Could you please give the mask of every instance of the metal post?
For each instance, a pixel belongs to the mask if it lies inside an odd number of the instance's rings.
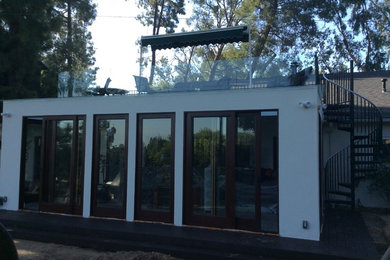
[[[354,90],[354,85],[353,66],[353,62],[351,59],[350,64],[350,87],[349,85],[351,92],[349,93],[350,101],[350,120],[351,124],[350,141],[350,156],[351,156],[350,160],[351,182],[351,193],[352,209],[355,209],[355,156],[354,135],[355,128],[354,109],[354,95],[352,91]]]
[[[249,23],[248,25],[248,42],[249,40],[248,48],[250,64],[249,77],[249,88],[252,88],[252,69],[253,59],[252,55],[251,38],[251,27]]]
[[[319,54],[315,53],[315,84],[318,85],[320,84],[319,70],[318,55]]]
[[[139,77],[142,77],[142,60],[143,54],[142,56],[143,52],[143,47],[141,43],[140,48],[140,59],[139,63],[140,61],[139,67],[140,65],[139,70]]]
[[[353,62],[351,59],[350,64],[350,90],[353,91],[354,91],[354,82],[353,67]]]

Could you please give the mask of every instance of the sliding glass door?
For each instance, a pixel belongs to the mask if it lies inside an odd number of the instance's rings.
[[[234,222],[233,215],[233,205],[231,202],[233,195],[231,192],[233,183],[232,172],[233,160],[231,151],[229,151],[233,145],[233,134],[230,130],[234,119],[230,113],[188,113],[186,120],[186,157],[185,190],[185,213],[184,217],[186,224],[192,224],[223,227],[232,226]]]
[[[35,210],[73,214],[82,214],[83,191],[84,159],[85,116],[56,116],[54,117],[36,117],[26,118],[24,122],[23,153],[21,181],[21,208]]]
[[[128,138],[128,115],[97,115],[94,119],[94,140],[92,186],[91,215],[95,216],[121,218],[125,218],[126,210],[127,164]]]
[[[174,114],[138,114],[137,152],[136,193],[136,206],[135,215],[136,219],[166,222],[173,223],[173,189],[174,157],[174,123],[175,119]]]
[[[256,231],[278,232],[278,218],[277,137],[277,111],[249,111],[247,112],[201,112],[187,113],[186,118],[184,204],[184,220],[186,224],[251,230]]]
[[[65,116],[63,117],[45,118],[44,121],[43,157],[43,169],[41,175],[41,185],[42,183],[40,210],[45,211],[63,212],[73,214],[82,214],[82,210],[84,159],[85,118],[80,116]]]

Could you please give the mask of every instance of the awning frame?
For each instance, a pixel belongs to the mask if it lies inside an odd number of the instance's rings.
[[[140,63],[139,76],[142,77],[142,70],[143,48],[150,45],[153,52],[154,51],[164,49],[179,48],[193,46],[197,46],[213,44],[222,44],[240,42],[251,42],[250,27],[249,25],[244,25],[242,26],[238,26],[198,31],[166,34],[162,35],[141,36],[140,43]],[[252,85],[252,68],[250,68],[249,77],[249,84]],[[251,44],[249,44],[248,51],[251,58]]]
[[[245,25],[243,26],[239,26],[207,30],[191,32],[174,33],[161,35],[147,36],[141,36],[141,47],[151,46],[152,50],[165,49],[186,47],[191,46],[196,46],[213,44],[217,44],[239,42],[248,42],[250,33],[249,32],[249,26]]]

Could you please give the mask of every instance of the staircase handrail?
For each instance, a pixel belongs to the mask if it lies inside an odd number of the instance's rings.
[[[321,84],[321,103],[327,105],[323,108],[339,109],[339,119],[336,119],[337,124],[342,123],[346,120],[351,125],[347,128],[350,133],[350,144],[328,157],[324,166],[324,174],[325,196],[328,202],[341,203],[349,203],[353,209],[355,205],[355,177],[360,178],[365,176],[364,171],[370,168],[355,168],[358,162],[377,162],[380,155],[382,140],[382,124],[383,120],[382,113],[374,103],[365,97],[355,92],[353,88],[353,65],[351,61],[351,73],[342,75],[333,74],[337,78],[332,78],[332,74],[328,75],[324,74]],[[339,201],[335,195],[348,196],[350,200]],[[346,192],[348,184],[350,188],[350,193]],[[351,87],[349,88],[343,85],[344,84]],[[373,148],[365,148],[371,146]],[[331,192],[332,197],[329,197]],[[360,121],[356,120],[363,119]]]
[[[327,74],[323,74],[323,78],[328,81],[340,88],[366,101],[370,104],[375,108],[377,113],[379,114],[381,120],[382,122],[382,112],[378,109],[374,103],[365,97],[354,91],[350,90],[350,89],[345,87],[330,79],[325,75]]]

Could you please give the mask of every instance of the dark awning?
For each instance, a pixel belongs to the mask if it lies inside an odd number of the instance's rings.
[[[249,38],[249,33],[248,26],[238,26],[232,27],[192,32],[176,33],[167,34],[163,35],[147,36],[141,36],[141,43],[142,47],[150,45],[153,50],[162,49],[204,45],[213,44],[229,43],[238,42],[248,42]]]

